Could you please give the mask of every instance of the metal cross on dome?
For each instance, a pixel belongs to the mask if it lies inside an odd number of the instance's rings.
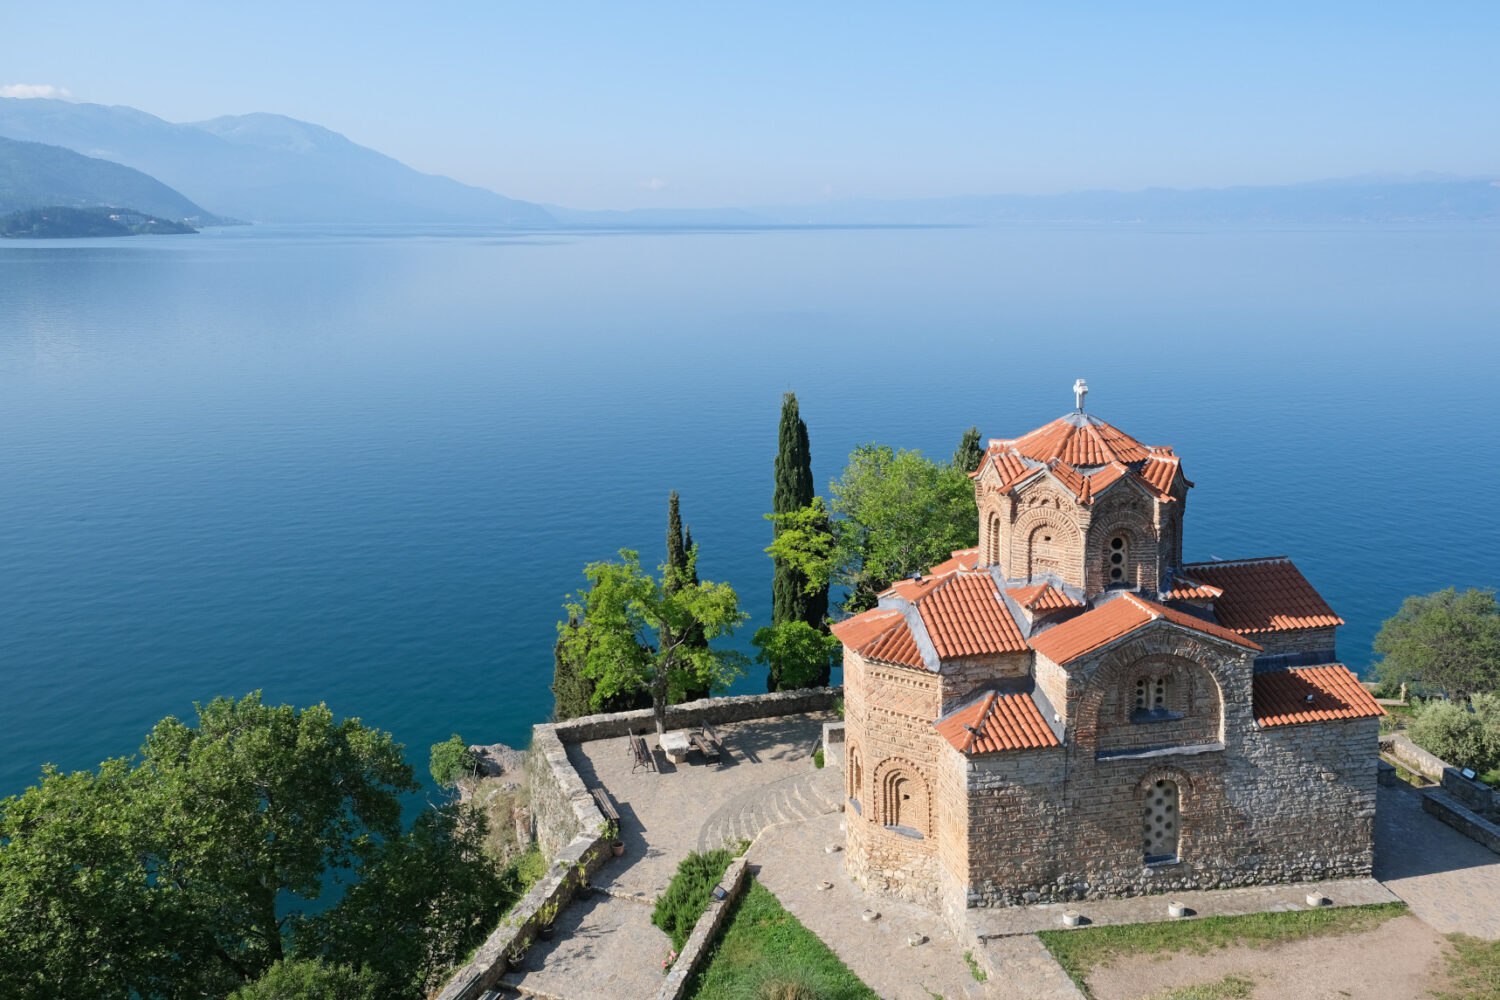
[[[1073,388],[1076,399],[1077,411],[1082,414],[1084,406],[1084,400],[1089,390],[1085,380],[1080,378],[1075,381]]]

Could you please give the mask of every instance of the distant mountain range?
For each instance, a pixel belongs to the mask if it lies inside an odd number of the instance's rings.
[[[132,209],[149,216],[201,225],[214,225],[222,221],[173,189],[142,172],[107,160],[88,157],[61,147],[0,138],[0,215],[42,207],[89,208],[97,206]]]
[[[231,116],[193,124],[174,124],[135,109],[46,99],[0,98],[0,136],[58,146],[141,170],[213,212],[253,222],[392,223],[467,223],[538,227],[557,225],[544,209],[440,176],[424,174],[322,127],[271,114]]]
[[[232,116],[176,125],[135,109],[44,99],[0,98],[0,137],[48,144],[144,172],[193,209],[250,221],[395,224],[458,223],[536,228],[704,228],[804,225],[987,225],[1013,223],[1147,224],[1290,223],[1500,220],[1500,180],[1429,175],[1401,178],[1362,177],[1288,185],[1186,190],[1096,191],[1042,196],[1004,195],[908,200],[849,199],[808,205],[614,211],[585,211],[519,201],[438,175],[423,174],[323,127],[272,114]],[[64,186],[55,194],[11,208],[115,203],[102,174],[98,190]],[[7,175],[8,163],[0,160],[0,208],[7,184],[18,189],[47,180],[35,173]],[[161,203],[127,203],[129,207],[168,219],[192,217]],[[72,167],[56,180],[72,184]]]

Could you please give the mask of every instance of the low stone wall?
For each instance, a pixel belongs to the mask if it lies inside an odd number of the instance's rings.
[[[1441,778],[1441,785],[1443,789],[1469,809],[1489,820],[1500,818],[1500,795],[1488,785],[1475,779],[1466,778],[1459,769],[1450,766],[1444,768]]]
[[[731,863],[720,883],[725,886],[727,893],[723,900],[712,900],[695,924],[678,958],[666,976],[656,1000],[678,1000],[685,995],[687,985],[721,926],[729,909],[745,886],[748,861],[742,856]]]
[[[577,893],[580,882],[578,869],[580,865],[590,877],[599,870],[610,855],[606,838],[582,836],[576,839],[559,852],[551,869],[502,920],[500,925],[476,951],[470,962],[456,973],[435,1000],[475,1000],[484,990],[493,988],[508,968],[508,955],[524,951],[535,939],[543,908],[550,908],[553,918],[565,908]]]
[[[1444,792],[1429,789],[1423,796],[1423,807],[1425,811],[1494,852],[1500,855],[1500,826],[1469,809],[1463,804]]]
[[[822,742],[825,766],[842,769],[844,765],[846,748],[845,725],[843,721],[824,723],[822,734]]]
[[[830,711],[843,693],[842,687],[834,686],[755,695],[710,698],[669,706],[666,715],[667,729],[680,729],[704,723],[716,724],[819,711]],[[650,708],[627,712],[592,715],[533,728],[536,734],[547,728],[566,744],[623,736],[631,732],[655,732],[654,714]]]
[[[1380,752],[1392,757],[1408,769],[1420,774],[1434,782],[1441,782],[1444,769],[1449,766],[1439,758],[1414,744],[1410,739],[1398,733],[1379,735],[1379,744]]]
[[[526,765],[538,843],[544,855],[550,859],[565,846],[580,836],[599,837],[604,833],[604,818],[592,796],[570,761],[564,744],[553,725],[533,726],[532,748]]]

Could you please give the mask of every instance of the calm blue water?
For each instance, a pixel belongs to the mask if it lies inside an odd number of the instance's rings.
[[[1372,634],[1409,592],[1496,583],[1500,532],[1487,512],[1500,486],[1494,412],[1500,320],[1500,227],[1385,226],[1252,229],[1059,228],[510,235],[463,230],[240,228],[189,237],[0,245],[0,794],[21,790],[47,760],[72,769],[134,750],[153,721],[216,695],[262,689],[271,701],[316,702],[390,730],[424,762],[426,745],[449,734],[520,744],[549,710],[553,625],[585,562],[634,546],[652,563],[662,557],[667,491],[680,490],[707,578],[732,581],[758,625],[769,615],[766,511],[781,392],[795,389],[810,427],[819,483],[837,474],[852,446],[872,439],[947,456],[970,423],[995,436],[1016,435],[1070,410],[1073,379],[1089,379],[1089,410],[1148,442],[1176,445],[1194,482],[1186,531],[1189,558],[1290,554],[1349,622],[1340,639],[1344,659],[1363,668]]]

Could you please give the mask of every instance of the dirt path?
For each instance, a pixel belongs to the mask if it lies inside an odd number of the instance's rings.
[[[1375,929],[1361,934],[1311,939],[1256,949],[1242,947],[1214,950],[1202,956],[1185,952],[1129,957],[1094,971],[1087,979],[1096,1000],[1137,1000],[1170,989],[1217,981],[1233,973],[1254,981],[1254,1000],[1430,1000],[1429,991],[1443,986],[1445,940],[1416,917],[1406,916],[1387,921]]]

